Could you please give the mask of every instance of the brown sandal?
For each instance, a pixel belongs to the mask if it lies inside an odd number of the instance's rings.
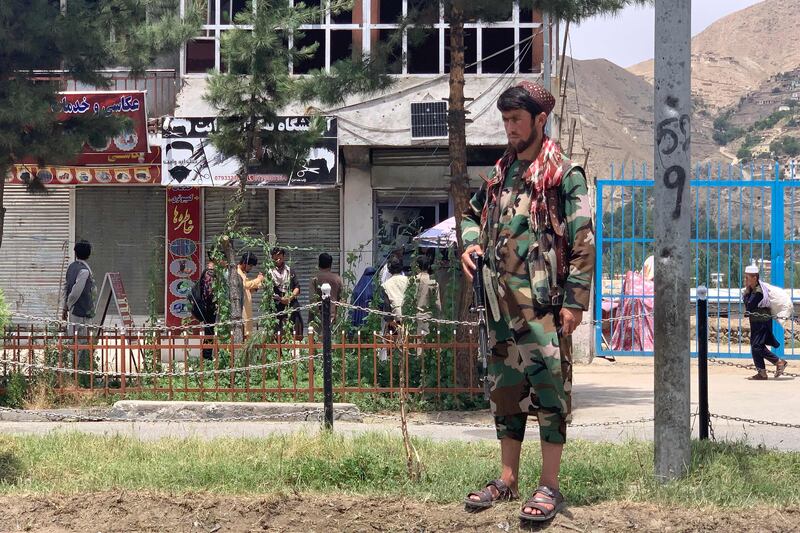
[[[464,501],[466,509],[477,510],[491,508],[496,501],[510,501],[518,499],[518,494],[511,489],[505,482],[499,479],[488,482],[482,490],[469,493]],[[493,487],[499,492],[496,498],[490,488]],[[473,500],[469,498],[472,496],[478,496],[480,500]]]
[[[521,509],[519,516],[522,521],[544,522],[552,520],[565,504],[564,498],[558,489],[553,489],[546,486],[539,486]],[[534,515],[523,512],[526,507],[538,510],[543,514]],[[545,505],[552,506],[552,509],[547,509]]]
[[[780,360],[776,365],[776,369],[774,375],[775,378],[777,378],[784,374],[785,369],[788,365],[788,361],[784,360]]]

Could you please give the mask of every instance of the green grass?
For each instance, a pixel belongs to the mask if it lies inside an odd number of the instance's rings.
[[[408,482],[401,439],[375,433],[352,437],[327,434],[316,436],[297,434],[259,439],[224,438],[211,441],[166,439],[154,442],[142,442],[128,438],[91,436],[77,433],[57,433],[46,436],[0,437],[0,494],[41,493],[71,493],[106,490],[203,491],[231,494],[256,494],[277,491],[343,492],[376,495],[402,495],[415,499],[442,502],[459,502],[467,491],[496,476],[498,445],[493,441],[482,443],[415,441],[424,465],[423,479],[417,483]],[[800,505],[800,453],[780,453],[736,444],[694,443],[692,473],[685,479],[662,487],[653,481],[652,444],[645,443],[603,444],[574,441],[566,447],[562,473],[562,489],[574,506],[613,500],[641,501],[690,506],[794,506]],[[524,448],[521,480],[523,493],[532,490],[537,477],[539,458],[538,447],[533,441]]]

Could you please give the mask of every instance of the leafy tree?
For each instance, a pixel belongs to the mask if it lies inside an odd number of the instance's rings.
[[[328,73],[316,71],[302,77],[291,76],[288,65],[307,61],[318,48],[318,43],[300,48],[288,48],[285,38],[291,33],[297,43],[303,36],[300,26],[320,19],[320,7],[311,7],[299,2],[290,7],[288,0],[259,0],[255,10],[249,1],[246,9],[236,15],[234,22],[240,27],[224,32],[221,43],[221,53],[228,70],[211,74],[206,98],[218,111],[218,131],[210,139],[221,152],[242,162],[238,172],[239,184],[222,239],[222,245],[229,264],[231,285],[236,282],[233,236],[237,234],[248,174],[251,167],[266,165],[290,174],[296,165],[303,160],[323,129],[323,117],[312,118],[308,130],[288,135],[281,131],[264,129],[265,124],[274,123],[281,112],[290,104],[313,101],[326,105],[339,104],[349,95],[376,91],[387,87],[392,82],[387,74],[386,55],[379,50],[370,58],[361,57],[336,62]],[[332,0],[327,7],[333,15],[352,6],[352,1]],[[239,292],[230,287],[231,310],[240,310]],[[238,327],[234,332],[235,342],[240,340],[241,332]]]
[[[120,118],[98,114],[89,114],[60,121],[57,94],[62,88],[63,77],[100,88],[108,87],[109,81],[100,71],[122,65],[130,67],[132,75],[138,75],[160,55],[176,49],[196,32],[200,24],[199,12],[202,5],[192,6],[184,20],[179,19],[178,0],[6,0],[0,1],[0,176],[6,176],[13,163],[24,157],[35,158],[41,165],[62,164],[73,159],[87,142],[98,144],[122,130],[127,124]],[[46,81],[34,79],[34,71],[45,69],[63,70],[65,75]],[[0,210],[0,243],[5,212],[3,206]],[[3,200],[4,180],[0,179],[0,206]],[[29,188],[41,190],[41,184],[33,180]]]
[[[743,145],[737,152],[736,157],[740,160],[746,162],[752,160],[753,155],[750,149]]]
[[[791,157],[795,157],[800,155],[800,140],[794,137],[786,137],[783,141],[783,149],[785,154]]]
[[[753,125],[753,129],[756,131],[766,130],[774,127],[781,120],[788,117],[792,117],[793,113],[790,111],[776,111],[767,117],[757,122]]]
[[[784,155],[790,157],[795,157],[800,155],[800,140],[791,136],[787,136],[773,141],[770,145],[770,150],[777,156]]]
[[[745,134],[744,129],[735,126],[731,124],[730,119],[732,112],[728,111],[714,119],[713,126],[714,131],[712,136],[714,140],[718,144],[723,146]]]
[[[768,232],[763,233],[748,225],[741,224],[725,228],[719,227],[717,219],[703,207],[692,213],[690,246],[693,266],[691,271],[694,286],[702,285],[713,286],[711,273],[722,272],[726,276],[722,284],[741,288],[743,281],[743,269],[750,261],[751,256],[760,256],[762,252],[760,244],[743,244],[749,240],[756,239],[769,241],[770,236]],[[646,258],[654,253],[654,209],[652,197],[653,188],[637,188],[629,200],[624,198],[613,205],[613,209],[603,216],[603,234],[606,241],[603,248],[603,278],[618,278],[631,270],[640,271]],[[763,252],[769,257],[768,245]]]

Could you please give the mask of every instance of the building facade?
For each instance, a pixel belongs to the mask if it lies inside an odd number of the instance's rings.
[[[316,111],[337,121],[336,180],[321,186],[252,187],[241,220],[253,233],[293,247],[290,259],[300,278],[305,300],[318,253],[331,252],[337,272],[349,267],[357,278],[367,265],[381,265],[391,250],[410,244],[413,235],[454,215],[448,192],[450,175],[446,120],[449,91],[449,26],[441,6],[417,27],[407,27],[395,52],[394,84],[382,94],[349,97],[341,106]],[[75,241],[84,237],[95,244],[91,262],[98,284],[107,272],[121,272],[134,318],[142,319],[151,311],[170,306],[170,285],[185,293],[191,284],[169,282],[174,249],[168,241],[170,215],[163,181],[136,182],[134,167],[129,182],[112,171],[110,181],[58,183],[55,178],[46,197],[29,196],[18,178],[7,176],[5,233],[0,253],[0,285],[12,310],[41,317],[59,314],[62,278]],[[508,19],[497,22],[468,21],[465,25],[467,135],[469,175],[474,188],[503,150],[506,138],[495,102],[501,92],[522,79],[540,79],[546,53],[558,57],[558,27],[545,28],[540,16],[508,0]],[[165,118],[215,117],[216,112],[204,99],[210,70],[225,69],[219,39],[234,27],[235,15],[247,7],[245,0],[208,0],[205,21],[199,34],[172,57],[164,58],[140,80],[122,71],[109,72],[114,90],[146,90],[150,146],[157,147],[165,143],[154,123]],[[320,19],[302,27],[303,36],[288,35],[289,47],[320,43],[315,55],[301,64],[291,65],[292,72],[300,76],[314,69],[329,69],[336,60],[367,53],[386,42],[409,12],[432,4],[424,0],[356,0],[352,10],[335,15],[320,9]],[[207,247],[222,231],[234,188],[213,186],[200,190],[201,249],[193,272],[199,273]],[[307,115],[306,106],[285,109],[285,116]],[[66,91],[91,91],[66,80]],[[322,0],[306,0],[305,5],[318,6]],[[185,10],[189,0],[180,0],[180,10]]]
[[[366,265],[380,265],[391,250],[409,244],[414,234],[455,214],[448,196],[450,160],[447,147],[446,102],[449,95],[449,26],[441,5],[437,15],[433,9],[420,27],[408,26],[396,50],[395,81],[390,89],[379,95],[354,96],[336,108],[315,110],[338,120],[339,176],[335,188],[256,191],[265,196],[261,229],[279,242],[311,249],[323,241],[337,260],[336,268],[344,268],[348,257],[358,257],[354,265],[357,277]],[[508,18],[498,22],[468,21],[465,25],[468,165],[471,179],[477,188],[480,177],[502,152],[506,140],[495,102],[501,92],[519,80],[541,77],[545,39],[541,16],[508,0]],[[302,64],[290,65],[292,73],[300,76],[314,69],[329,69],[335,61],[371,51],[388,41],[408,13],[432,3],[418,0],[356,0],[352,10],[335,15],[321,11],[319,21],[302,26],[303,37],[288,36],[289,47],[319,43],[315,55]],[[180,56],[183,85],[177,100],[175,117],[212,117],[216,112],[204,100],[208,70],[225,68],[220,48],[220,38],[234,27],[235,14],[246,8],[245,1],[210,0],[201,35],[186,44]],[[306,280],[314,267],[316,249],[292,259]],[[306,106],[287,109],[285,115],[306,114]],[[557,42],[557,29],[552,26],[548,40]],[[296,217],[297,212],[316,214],[312,217]],[[319,7],[320,0],[303,3]]]

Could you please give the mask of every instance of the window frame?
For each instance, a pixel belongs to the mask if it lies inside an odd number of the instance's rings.
[[[338,23],[333,21],[330,11],[326,11],[324,19],[320,24],[307,24],[300,26],[300,30],[323,30],[325,36],[324,49],[324,70],[329,73],[331,64],[331,32],[336,31],[360,31],[362,39],[361,46],[362,53],[369,54],[372,42],[371,33],[376,30],[397,30],[400,24],[372,23],[372,0],[355,0],[361,3],[362,22]],[[530,29],[533,35],[544,25],[540,22],[521,22],[519,0],[513,0],[511,20],[489,23],[480,21],[465,23],[464,28],[476,31],[476,73],[466,73],[467,76],[483,76],[483,28],[510,29],[514,31],[514,74],[519,74],[521,65],[519,37],[521,29]],[[439,21],[429,26],[438,33],[439,55],[439,63],[438,72],[423,74],[408,72],[408,34],[404,32],[401,39],[402,67],[400,72],[394,76],[435,77],[447,74],[445,32],[450,26],[444,19],[444,4],[439,2]],[[203,33],[214,29],[215,55],[215,69],[220,71],[221,63],[220,37],[223,31],[235,28],[252,29],[252,25],[223,24],[221,20],[221,9],[223,4],[230,4],[231,0],[208,0],[209,13],[213,2],[214,24],[203,24],[200,29]],[[205,77],[207,73],[186,73],[186,44],[180,49],[180,68],[182,77]],[[408,13],[408,0],[402,0],[402,16],[406,17]],[[185,16],[186,0],[180,0],[179,8],[181,17]],[[289,47],[294,46],[294,37],[291,31],[288,37]],[[253,6],[257,9],[257,0],[253,0]],[[289,64],[290,72],[294,72],[293,65]],[[289,0],[292,6],[297,0]],[[330,0],[322,0],[327,6]],[[498,76],[495,72],[487,76]]]

